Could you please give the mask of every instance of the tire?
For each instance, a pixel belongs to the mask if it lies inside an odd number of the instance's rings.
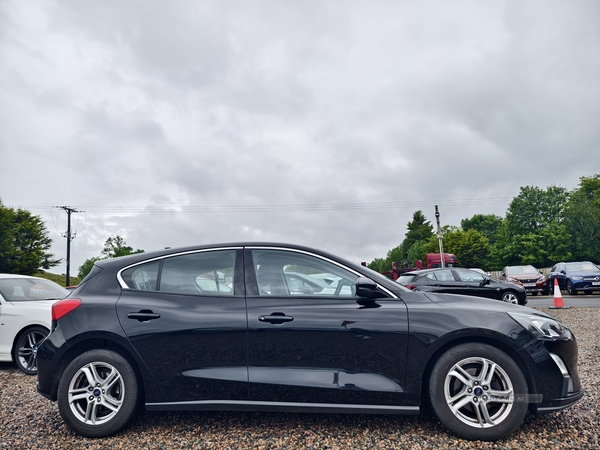
[[[100,349],[86,352],[78,356],[68,365],[59,382],[58,395],[58,404],[60,413],[67,425],[75,432],[86,437],[104,437],[114,434],[126,426],[136,415],[140,402],[140,385],[134,369],[126,359],[114,351]]]
[[[568,294],[571,295],[577,295],[577,293],[571,281],[569,280],[566,281],[566,286]]]
[[[514,291],[507,291],[502,294],[501,300],[505,302],[515,304],[519,304],[519,301],[517,296]]]
[[[469,440],[480,440],[491,441],[503,438],[509,435],[522,423],[528,408],[528,403],[518,396],[528,395],[527,383],[520,369],[513,359],[503,352],[487,344],[475,343],[466,343],[452,348],[442,355],[434,366],[429,383],[429,393],[432,409],[442,424],[456,435]],[[493,393],[497,399],[501,399],[505,401],[494,401]]]
[[[35,326],[28,329],[20,335],[13,349],[13,360],[21,371],[28,375],[37,375],[37,349],[41,343],[49,333],[49,330],[41,326]]]

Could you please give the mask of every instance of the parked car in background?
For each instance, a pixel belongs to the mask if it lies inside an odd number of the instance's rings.
[[[507,436],[521,424],[527,411],[541,413],[569,407],[583,396],[577,369],[577,343],[570,330],[554,318],[529,308],[480,298],[412,291],[363,266],[325,252],[301,246],[263,243],[235,243],[161,250],[99,261],[69,297],[53,305],[52,331],[38,350],[38,392],[58,404],[58,411],[73,431],[88,437],[103,437],[121,430],[142,410],[224,410],[407,414],[418,414],[425,397],[441,422],[455,434],[471,440],[494,440]],[[340,278],[335,288],[299,289],[300,274],[328,273]],[[198,281],[198,274],[223,273],[231,281],[232,291],[188,287]]]
[[[527,293],[547,295],[549,294],[549,285],[546,276],[542,274],[540,270],[531,265],[521,265],[517,266],[505,266],[499,278],[501,280],[510,282],[524,287]]]
[[[521,286],[503,281],[495,280],[488,276],[472,270],[463,268],[428,269],[401,274],[397,282],[410,289],[429,292],[469,295],[494,299],[516,304],[525,305],[527,301],[525,289]]]
[[[68,295],[69,291],[50,280],[29,276],[9,274],[0,274],[0,361],[14,361],[19,369],[29,375],[37,374],[36,363],[37,349],[40,343],[48,335],[51,324],[51,310],[52,304]]]
[[[600,291],[600,268],[591,262],[587,261],[581,262],[563,262],[555,264],[552,268],[548,276],[548,284],[553,285],[555,279],[558,280],[558,284],[561,289],[566,289],[570,295],[575,295],[580,292],[587,292]]]

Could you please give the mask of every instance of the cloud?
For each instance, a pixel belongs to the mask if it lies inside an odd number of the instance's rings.
[[[384,254],[403,240],[407,223],[418,208],[433,220],[433,206],[439,203],[444,224],[455,225],[477,213],[503,215],[510,200],[525,185],[576,187],[579,177],[596,173],[600,163],[597,149],[600,88],[600,8],[596,1],[558,2],[492,2],[329,1],[285,3],[270,1],[105,1],[12,1],[0,4],[0,152],[0,190],[5,205],[24,207],[42,215],[53,234],[55,255],[64,257],[64,213],[52,206],[70,205],[80,210],[80,229],[73,244],[71,268],[100,253],[105,238],[119,234],[133,247],[147,249],[231,240],[277,240],[317,246],[362,262]]]

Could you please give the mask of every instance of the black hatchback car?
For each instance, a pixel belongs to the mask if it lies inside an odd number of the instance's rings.
[[[583,395],[577,370],[577,343],[569,328],[550,316],[525,307],[473,297],[413,292],[362,266],[324,252],[301,246],[276,244],[244,243],[163,250],[96,262],[95,267],[69,297],[53,305],[51,332],[38,351],[38,390],[44,397],[58,402],[59,412],[72,431],[94,438],[113,434],[128,424],[142,410],[235,410],[313,412],[418,414],[423,401],[429,402],[440,421],[451,431],[467,439],[494,440],[508,435],[520,425],[528,409],[535,413],[556,411],[576,403]],[[289,289],[287,272],[316,277],[329,274],[339,280],[335,288],[302,292]]]
[[[472,270],[463,268],[435,268],[403,273],[396,282],[408,288],[420,291],[477,296],[522,305],[527,304],[527,294],[524,287],[512,283],[493,279],[488,276]]]

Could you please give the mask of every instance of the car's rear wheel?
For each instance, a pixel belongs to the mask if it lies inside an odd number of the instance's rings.
[[[19,369],[23,372],[29,375],[37,375],[37,349],[41,343],[49,333],[47,329],[41,326],[35,326],[28,329],[19,336],[13,351],[13,359]]]
[[[69,427],[78,434],[88,437],[104,437],[115,433],[128,424],[134,417],[140,401],[139,384],[136,374],[131,365],[124,357],[113,351],[101,349],[88,351],[75,358],[67,367],[60,380],[58,392],[58,404],[61,415]]]
[[[512,291],[507,291],[502,295],[501,299],[502,301],[514,304],[518,304],[518,298],[516,294]]]
[[[452,432],[465,439],[490,441],[506,437],[521,424],[528,408],[526,397],[528,390],[526,381],[517,364],[505,353],[487,344],[469,343],[456,346],[442,355],[434,366],[429,383],[429,394],[432,407],[439,420]]]
[[[577,293],[574,287],[572,282],[569,280],[567,280],[566,285],[567,290],[570,296],[571,295],[576,295]]]

